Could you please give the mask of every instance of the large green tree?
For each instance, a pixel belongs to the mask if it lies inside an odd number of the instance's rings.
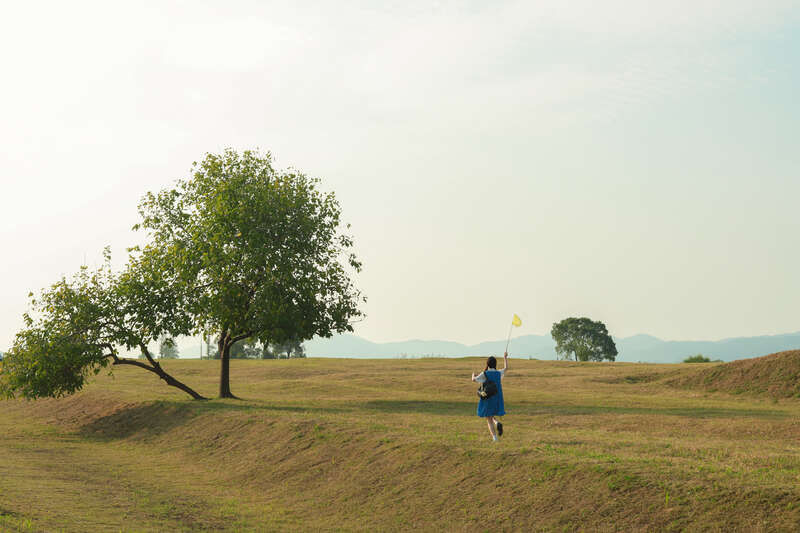
[[[577,361],[598,361],[607,360],[614,361],[618,352],[614,342],[608,333],[606,326],[601,321],[593,321],[586,317],[577,318],[571,317],[554,324],[550,333],[556,344],[555,350],[559,357],[565,359],[573,359]]]
[[[140,205],[141,223],[136,226],[149,232],[149,243],[141,249],[143,256],[161,264],[180,285],[178,292],[186,297],[185,308],[191,313],[197,331],[211,332],[215,335],[221,362],[219,397],[231,397],[229,365],[232,345],[239,341],[252,338],[264,345],[331,335],[335,332],[352,331],[351,321],[362,315],[358,307],[364,299],[351,281],[351,273],[359,271],[361,265],[354,253],[352,238],[341,230],[340,207],[334,195],[319,191],[319,181],[295,170],[280,171],[273,168],[271,156],[254,151],[237,152],[229,149],[220,154],[207,154],[203,160],[194,164],[191,177],[178,181],[174,188],[145,196]]]
[[[94,272],[83,266],[72,278],[64,278],[37,296],[31,293],[30,311],[24,314],[25,327],[16,335],[14,343],[5,360],[0,379],[0,394],[9,397],[21,396],[27,398],[58,397],[81,390],[90,375],[99,373],[103,368],[124,365],[134,366],[151,372],[170,385],[178,388],[196,399],[204,399],[201,395],[166,372],[148,349],[148,345],[163,335],[171,336],[190,333],[193,319],[182,308],[180,295],[174,290],[175,284],[160,272],[149,270],[134,257],[124,272],[115,275],[111,270],[109,254],[106,250],[106,263]],[[120,355],[121,348],[141,351],[142,360],[126,358]]]

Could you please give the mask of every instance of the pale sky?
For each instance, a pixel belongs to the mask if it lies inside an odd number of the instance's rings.
[[[603,320],[615,336],[648,333],[666,339],[710,339],[800,331],[800,103],[800,2],[764,1],[345,2],[5,2],[0,5],[0,156],[2,204],[0,211],[0,351],[9,348],[27,305],[27,295],[78,269],[85,259],[96,266],[104,246],[111,245],[118,263],[140,236],[130,231],[140,196],[187,176],[192,161],[225,147],[272,150],[279,167],[292,166],[322,179],[324,189],[336,191],[365,267],[355,280],[369,299],[355,333],[371,340],[440,339],[471,343],[504,337],[512,312],[524,318],[519,334],[549,332],[552,323],[571,315]]]

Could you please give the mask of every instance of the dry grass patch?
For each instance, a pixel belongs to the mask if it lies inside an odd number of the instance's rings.
[[[602,531],[701,530],[736,531],[796,530],[800,523],[800,422],[800,403],[682,390],[664,384],[676,365],[586,364],[514,360],[504,386],[507,409],[505,437],[496,445],[490,442],[483,421],[475,416],[476,395],[468,374],[482,365],[477,359],[370,360],[364,361],[314,359],[291,361],[233,361],[232,391],[245,399],[192,402],[134,369],[99,379],[79,395],[59,400],[0,403],[0,472],[13,474],[0,477],[0,525],[30,521],[33,530],[86,531],[87,525],[106,530],[221,530],[466,531],[493,529],[536,531],[571,530]],[[174,361],[168,371],[187,375],[205,395],[214,391],[217,365],[209,361]]]
[[[670,381],[671,384],[678,387],[699,389],[714,392],[719,391],[732,394],[764,395],[776,398],[793,398],[800,397],[800,350],[777,352],[763,357],[741,360],[711,366],[690,374],[681,376]]]

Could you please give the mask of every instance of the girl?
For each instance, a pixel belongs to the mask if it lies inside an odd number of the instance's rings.
[[[485,399],[481,398],[477,408],[477,416],[486,418],[488,427],[493,440],[496,442],[503,433],[503,424],[495,419],[495,416],[501,416],[505,414],[501,381],[508,368],[508,353],[504,352],[504,368],[498,371],[496,368],[496,358],[493,356],[488,357],[485,370],[477,375],[472,374],[472,381],[480,383],[484,383],[487,379],[494,382],[497,386],[497,393],[489,398]]]

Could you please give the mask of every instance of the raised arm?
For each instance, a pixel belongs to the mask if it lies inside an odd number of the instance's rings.
[[[504,352],[504,366],[503,370],[505,371],[508,367],[508,353],[506,352]]]
[[[472,372],[472,376],[471,380],[475,382],[482,383],[486,380],[486,378],[483,371],[480,372],[476,374]]]

